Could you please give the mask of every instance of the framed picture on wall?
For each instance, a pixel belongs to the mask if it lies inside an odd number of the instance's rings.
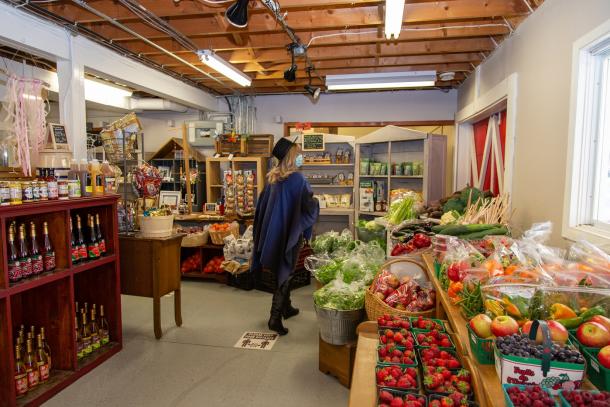
[[[177,210],[180,203],[181,197],[181,191],[160,191],[159,206],[167,205],[173,210]]]
[[[167,182],[172,181],[172,174],[171,167],[165,166],[158,166],[158,169],[162,178],[163,181]]]

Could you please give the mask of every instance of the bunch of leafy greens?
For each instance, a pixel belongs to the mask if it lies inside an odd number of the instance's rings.
[[[321,266],[316,270],[314,272],[314,276],[321,284],[326,284],[333,280],[337,277],[337,273],[342,269],[342,261],[331,260],[330,262]]]
[[[364,306],[364,294],[366,288],[362,282],[354,282],[347,284],[341,280],[337,279],[313,293],[314,302],[318,307],[322,308],[345,311],[362,309]]]
[[[346,250],[350,247],[354,248],[354,240],[351,232],[347,228],[339,234],[337,232],[331,231],[316,236],[311,245],[315,254],[320,255],[325,254],[330,255],[337,251]]]

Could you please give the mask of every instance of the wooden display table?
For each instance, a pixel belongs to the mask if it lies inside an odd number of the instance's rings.
[[[0,407],[38,406],[122,349],[122,331],[118,260],[119,256],[117,205],[118,195],[109,194],[102,196],[40,202],[0,207],[0,300]],[[33,222],[41,234],[43,222],[47,222],[50,239],[56,254],[56,269],[15,283],[9,282],[7,270],[7,229],[14,220],[18,225]],[[26,326],[35,325],[37,330],[44,326],[52,355],[52,368],[49,381],[30,390],[24,397],[16,399],[14,377],[15,366],[14,341],[21,324]],[[75,331],[75,302],[104,305],[105,316],[109,324],[110,343],[82,359],[78,358]],[[82,220],[89,214],[99,214],[102,233],[106,240],[107,256],[75,264],[71,264],[69,219],[79,215]]]
[[[349,407],[375,407],[377,399],[377,391],[375,377],[375,371],[377,360],[377,348],[379,340],[377,325],[376,321],[367,321],[360,324],[357,329],[358,339],[349,400]]]
[[[170,292],[174,292],[175,321],[177,326],[182,326],[181,307],[181,289],[180,256],[181,242],[184,234],[176,234],[167,238],[144,238],[137,236],[119,236],[121,252],[125,254],[121,259],[121,294],[153,298],[154,333],[157,339],[162,337],[160,314],[160,298]]]

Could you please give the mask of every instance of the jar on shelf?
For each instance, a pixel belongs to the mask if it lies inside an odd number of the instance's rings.
[[[5,181],[0,181],[0,206],[3,206],[10,205],[10,186],[9,182]]]
[[[22,199],[23,203],[26,203],[33,202],[34,198],[33,194],[33,190],[32,183],[28,181],[23,181],[22,183],[21,181],[22,195]]]
[[[18,181],[12,181],[14,182],[10,182],[9,186],[10,202],[11,205],[16,205],[21,204],[23,203],[22,198],[22,190],[21,183]]]

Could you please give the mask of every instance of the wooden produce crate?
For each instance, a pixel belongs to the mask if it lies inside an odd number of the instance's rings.
[[[241,155],[241,145],[240,138],[238,135],[236,142],[230,142],[230,135],[222,135],[217,138],[215,143],[216,153],[222,156],[227,156],[231,154],[237,155]]]
[[[343,386],[350,388],[356,352],[356,342],[343,345],[333,345],[325,342],[319,337],[319,370],[326,374],[330,374],[336,377]]]
[[[255,157],[271,157],[274,144],[274,135],[251,135],[246,138],[242,137],[241,140],[241,151],[242,155],[246,156]]]

